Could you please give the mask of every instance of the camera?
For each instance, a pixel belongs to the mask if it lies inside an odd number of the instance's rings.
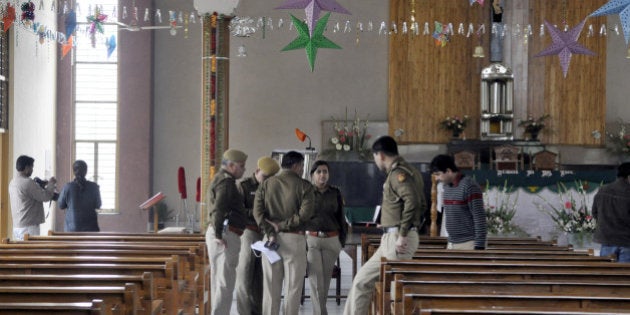
[[[42,189],[45,189],[48,182],[47,180],[43,180],[38,177],[35,177],[34,180]],[[56,192],[54,192],[52,199],[53,201],[57,201],[59,196],[60,195]]]

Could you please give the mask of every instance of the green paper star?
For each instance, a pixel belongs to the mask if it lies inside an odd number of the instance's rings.
[[[342,48],[324,36],[323,33],[326,27],[331,12],[319,19],[313,32],[312,38],[309,35],[308,25],[291,14],[291,17],[294,25],[298,33],[298,37],[281,50],[285,51],[305,48],[311,71],[314,71],[314,65],[318,48],[325,48],[340,49]]]

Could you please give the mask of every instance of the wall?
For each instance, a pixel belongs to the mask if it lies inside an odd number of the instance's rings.
[[[28,155],[35,159],[33,177],[48,178],[55,175],[55,115],[57,43],[48,41],[40,44],[36,35],[29,30],[15,25],[10,28],[10,72],[9,79],[10,83],[9,94],[10,103],[9,114],[9,153],[5,162],[9,164],[10,178],[16,175],[15,162],[19,155]],[[37,21],[53,29],[56,27],[55,15],[47,10],[37,11]],[[48,216],[45,224],[41,225],[41,231],[45,233],[52,225],[52,216]],[[50,211],[49,203],[45,203],[45,212]],[[12,225],[11,220],[5,224]],[[7,210],[11,207],[2,207]]]

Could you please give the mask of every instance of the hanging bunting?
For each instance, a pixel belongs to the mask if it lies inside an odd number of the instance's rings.
[[[35,17],[34,10],[35,10],[35,6],[33,2],[29,1],[22,4],[21,7],[22,12],[21,17],[21,21],[28,27],[31,25]]]
[[[544,22],[548,30],[553,41],[552,45],[536,55],[534,57],[538,57],[554,55],[558,55],[563,72],[564,77],[566,78],[572,54],[596,55],[595,53],[587,49],[577,42],[586,20],[586,19],[567,32],[564,32],[560,30],[555,26],[545,20]]]
[[[307,24],[310,36],[313,34],[316,22],[319,18],[321,11],[325,11],[338,13],[351,15],[351,13],[334,0],[287,0],[280,6],[274,9],[305,9]]]
[[[599,16],[608,15],[619,14],[622,25],[623,30],[626,44],[628,44],[630,40],[630,0],[611,0],[589,15],[589,17],[595,17]]]
[[[63,44],[62,45],[62,59],[70,52],[73,47],[73,37],[75,36],[69,36],[67,42]]]
[[[74,32],[77,24],[76,15],[75,11],[71,9],[66,15],[64,20],[65,26],[65,33],[66,37],[70,37]]]
[[[449,30],[449,26],[448,25],[444,26],[442,23],[435,21],[435,29],[433,34],[433,38],[435,39],[436,46],[445,47],[446,45],[450,40]]]
[[[101,13],[99,7],[95,5],[94,15],[87,16],[87,20],[90,24],[89,26],[88,33],[90,37],[92,47],[94,48],[96,43],[96,31],[102,34],[104,33],[103,22],[107,20],[107,15]]]
[[[116,41],[116,39],[115,35],[111,35],[107,41],[106,42],[107,53],[107,57],[110,58],[112,53],[114,52],[117,46]]]
[[[314,65],[318,48],[327,48],[340,49],[342,48],[324,36],[323,33],[331,13],[328,13],[318,21],[311,37],[308,32],[308,28],[307,24],[299,20],[299,19],[292,15],[291,16],[293,22],[296,27],[299,37],[282,49],[284,51],[299,49],[304,48],[306,51],[307,57],[310,65],[311,71],[314,71]]]

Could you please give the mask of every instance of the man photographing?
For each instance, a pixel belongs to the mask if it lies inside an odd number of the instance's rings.
[[[16,164],[16,169],[18,173],[11,181],[9,185],[9,191],[13,223],[13,236],[14,240],[23,240],[24,234],[36,235],[40,235],[40,224],[45,222],[43,202],[53,200],[55,196],[56,181],[55,177],[51,177],[48,181],[39,180],[39,183],[29,177],[33,174],[34,159],[28,156],[23,155],[18,157]]]

